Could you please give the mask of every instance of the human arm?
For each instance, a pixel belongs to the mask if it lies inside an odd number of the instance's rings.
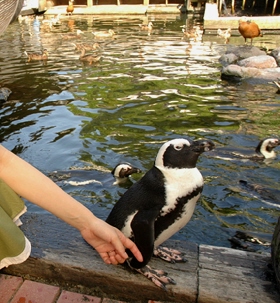
[[[0,178],[8,185],[19,195],[50,212],[72,226],[78,229],[83,237],[89,244],[95,248],[102,258],[105,263],[110,264],[114,264],[123,263],[128,256],[125,251],[125,247],[129,249],[141,263],[142,259],[141,254],[135,244],[127,238],[118,230],[97,217],[88,209],[65,192],[47,177],[34,167],[0,145]],[[114,251],[114,253],[108,253]]]

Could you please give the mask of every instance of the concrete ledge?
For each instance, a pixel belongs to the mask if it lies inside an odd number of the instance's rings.
[[[178,284],[169,286],[166,292],[153,285],[151,281],[123,266],[117,266],[105,265],[97,253],[82,239],[77,231],[52,215],[44,214],[30,214],[26,213],[22,220],[24,224],[22,229],[33,245],[31,257],[25,263],[8,267],[3,272],[9,274],[22,276],[26,278],[44,281],[61,286],[66,289],[90,295],[95,295],[120,300],[130,300],[134,302],[142,302],[149,299],[161,301],[199,303],[223,303],[227,302],[246,303],[250,302],[259,303],[275,303],[280,302],[280,297],[271,278],[271,272],[268,266],[270,262],[270,255],[251,253],[225,248],[174,241],[167,241],[167,245],[181,250],[187,254],[188,262],[184,263],[170,264],[155,258],[149,263],[152,267],[165,270]]]
[[[156,6],[134,5],[96,5],[89,7],[85,5],[75,5],[73,15],[77,15],[81,14],[86,15],[144,15],[148,13],[161,14],[180,14],[180,10],[177,6],[173,5],[165,6],[167,5],[162,6],[154,5]],[[67,6],[65,5],[49,7],[45,14],[51,15],[62,14],[66,14],[66,10]]]
[[[240,16],[234,17],[219,17],[218,14],[217,4],[211,3],[206,3],[204,15],[204,29],[206,30],[213,29],[217,30],[218,29],[224,29],[231,28],[232,30],[237,29],[239,25],[238,22],[241,18]],[[261,30],[265,30],[280,29],[280,20],[279,16],[257,16],[253,17],[249,16],[248,18],[252,21],[256,22]]]

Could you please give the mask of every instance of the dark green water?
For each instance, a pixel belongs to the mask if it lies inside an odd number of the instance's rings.
[[[154,28],[150,36],[138,29],[142,21],[141,17],[81,17],[61,18],[60,23],[50,28],[42,23],[42,19],[36,20],[25,20],[11,24],[5,34],[0,37],[0,84],[13,90],[8,101],[0,106],[0,136],[2,144],[47,174],[56,170],[63,171],[73,168],[92,169],[99,172],[102,184],[94,183],[83,186],[73,186],[59,182],[58,184],[101,217],[105,218],[114,203],[126,189],[102,181],[110,177],[110,171],[121,159],[130,162],[145,172],[151,167],[158,150],[163,142],[178,137],[209,138],[219,146],[254,149],[260,139],[272,135],[279,135],[279,97],[273,84],[248,82],[240,83],[229,83],[221,80],[219,58],[226,48],[222,40],[214,35],[204,35],[201,41],[190,41],[182,38],[181,26],[185,24],[185,17],[175,16],[161,16],[151,18]],[[213,158],[210,153],[201,156],[198,166],[205,179],[204,191],[191,222],[173,238],[221,246],[230,246],[229,237],[233,236],[236,230],[255,232],[259,236],[270,239],[280,212],[279,204],[261,199],[258,195],[239,187],[240,178],[276,189],[279,187],[279,157],[270,163],[257,163],[249,161],[229,161]],[[61,35],[80,29],[84,31],[80,41],[94,42],[92,31],[110,29],[116,31],[115,39],[100,41],[102,58],[101,62],[91,65],[82,63],[72,43],[77,41],[64,40]],[[39,51],[44,48],[48,49],[50,59],[46,62],[27,62],[24,51]],[[263,39],[255,39],[254,45],[271,49],[278,45],[278,37],[266,35]],[[243,44],[243,37],[233,36],[230,43],[237,45]],[[201,20],[191,18],[186,20],[190,26],[197,24],[202,25]],[[40,211],[35,207],[28,204],[29,211]],[[270,249],[263,246],[256,246],[262,251]],[[140,174],[132,177],[133,182],[140,178]]]

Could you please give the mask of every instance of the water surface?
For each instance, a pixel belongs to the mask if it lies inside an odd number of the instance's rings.
[[[9,87],[13,92],[7,102],[0,106],[1,143],[46,174],[80,168],[86,172],[98,171],[101,184],[97,182],[82,186],[74,186],[58,181],[60,186],[88,207],[100,217],[105,219],[113,205],[129,185],[121,187],[112,185],[110,171],[120,161],[125,160],[142,169],[143,173],[131,177],[134,183],[152,166],[158,150],[162,143],[177,137],[206,138],[213,140],[217,146],[251,149],[255,148],[260,139],[273,135],[279,135],[279,96],[275,93],[277,89],[272,83],[258,83],[251,81],[232,83],[221,80],[219,58],[226,48],[224,41],[215,35],[204,35],[199,42],[183,38],[181,28],[186,22],[189,27],[202,24],[202,20],[184,16],[166,16],[150,17],[155,27],[150,35],[140,29],[143,17],[109,17],[80,16],[61,19],[59,23],[50,28],[42,19],[29,19],[11,24],[0,40],[0,73],[1,85]],[[258,236],[270,239],[279,215],[279,206],[276,202],[261,199],[259,195],[245,190],[239,184],[240,178],[277,190],[279,182],[279,158],[268,163],[236,160],[232,161],[213,158],[209,152],[201,156],[197,165],[206,180],[204,190],[191,221],[185,228],[175,235],[174,239],[187,240],[214,245],[231,246],[228,238],[234,235],[236,230],[253,232]],[[73,44],[77,42],[94,42],[92,31],[110,29],[116,32],[114,39],[100,40],[102,58],[100,62],[90,65],[81,62]],[[268,34],[263,38],[254,39],[254,45],[271,50],[279,44],[279,37]],[[49,51],[49,61],[27,62],[24,52],[40,51],[45,48]],[[63,35],[81,29],[84,33],[80,39],[66,40]],[[243,37],[233,36],[229,43],[236,45],[243,45]],[[43,212],[32,205],[28,204],[29,211]],[[257,246],[256,250],[267,251],[269,247]]]

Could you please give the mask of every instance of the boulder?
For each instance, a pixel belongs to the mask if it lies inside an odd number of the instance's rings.
[[[266,52],[259,49],[259,48],[252,46],[246,45],[238,46],[230,45],[227,49],[226,53],[224,54],[235,54],[238,58],[239,60],[251,57],[256,56],[266,55]]]
[[[253,56],[242,60],[238,62],[238,65],[246,67],[252,67],[261,69],[272,68],[276,68],[277,66],[276,60],[271,56],[267,55],[262,55],[258,56]]]
[[[277,59],[280,63],[280,48],[273,50],[270,55],[256,47],[249,46],[245,45],[246,46],[229,46],[225,54],[220,57],[219,61],[222,65],[221,78],[229,80],[240,80],[249,78],[258,79],[262,81],[277,81],[280,77],[280,69]]]
[[[279,67],[280,65],[280,47],[277,48],[271,51],[271,57],[272,55],[275,59]]]
[[[238,65],[232,64],[227,66],[222,69],[222,75],[229,77],[242,78],[255,77],[260,76],[261,73],[260,73],[259,69],[255,68],[246,68]]]
[[[230,54],[226,54],[222,55],[219,59],[219,62],[224,66],[226,66],[230,64],[236,63],[238,61],[238,57],[233,53],[228,53]]]

